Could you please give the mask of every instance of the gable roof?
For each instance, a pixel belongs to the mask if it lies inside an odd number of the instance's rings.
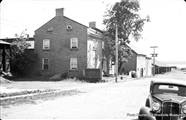
[[[135,46],[131,44],[127,44],[127,46],[131,48],[137,55],[144,56],[146,57],[145,53],[140,49]]]
[[[102,32],[96,30],[90,27],[87,29],[87,34],[92,37],[95,37],[100,39],[103,38]]]
[[[72,19],[68,17],[64,16],[63,17],[64,18],[74,22],[87,28],[91,28],[89,27],[83,24]],[[52,21],[58,17],[62,17],[61,16],[56,16],[54,17],[50,20],[41,26],[37,29],[36,28],[35,32],[44,26],[48,23]],[[92,28],[93,29],[99,32],[103,33],[103,31],[97,28]]]
[[[63,16],[63,17],[76,23],[88,28],[88,26],[84,25],[81,23],[69,18],[65,16]]]

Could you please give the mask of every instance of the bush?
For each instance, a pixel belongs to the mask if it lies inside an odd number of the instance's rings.
[[[11,71],[13,75],[18,76],[26,76],[30,74],[33,70],[36,62],[37,62],[38,57],[37,54],[36,55],[33,51],[25,50],[24,52],[20,54],[16,54],[11,61]]]

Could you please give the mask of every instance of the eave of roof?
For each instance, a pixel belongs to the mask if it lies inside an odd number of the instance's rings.
[[[99,32],[103,33],[103,31],[97,28],[91,28],[94,29]]]
[[[11,44],[2,40],[0,40],[0,44],[3,45],[9,45]]]
[[[134,51],[137,55],[146,57],[146,55],[134,46],[130,44],[131,45],[127,44],[126,45]]]
[[[18,38],[0,38],[0,40],[4,41],[8,41],[6,40],[11,41],[12,41]],[[34,38],[33,37],[28,37],[30,38],[26,40],[30,41],[34,41]]]
[[[138,56],[141,56],[145,57],[147,56],[143,54],[139,54],[137,53]]]

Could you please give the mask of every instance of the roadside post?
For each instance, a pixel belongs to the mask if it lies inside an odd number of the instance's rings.
[[[117,80],[118,76],[118,27],[116,23],[116,29],[115,33],[116,31],[115,36],[115,45],[116,49],[115,54],[115,82],[119,81]]]
[[[159,47],[157,46],[150,46],[152,47],[149,47],[153,49],[153,53],[151,54],[153,59],[153,76],[155,76],[155,56],[156,58],[158,54],[155,52],[155,49]]]

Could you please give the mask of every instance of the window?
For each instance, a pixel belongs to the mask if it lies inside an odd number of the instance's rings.
[[[68,32],[72,31],[72,26],[71,25],[67,25],[66,29]]]
[[[54,27],[53,29],[53,27],[49,27],[47,30],[47,32],[53,32]]]
[[[154,85],[152,91],[153,94],[174,94],[179,96],[183,96],[186,97],[186,88],[184,86],[172,84],[168,84],[164,83],[165,84],[157,83],[155,84]]]
[[[76,48],[78,48],[78,38],[71,38],[71,42],[70,40],[71,44],[70,45],[71,49]]]
[[[43,42],[43,49],[46,50],[50,49],[50,40],[48,39],[44,39]]]
[[[49,59],[47,58],[43,58],[42,61],[42,69],[44,70],[48,70],[49,68]]]
[[[71,58],[70,61],[70,69],[72,70],[77,69],[77,58]]]

